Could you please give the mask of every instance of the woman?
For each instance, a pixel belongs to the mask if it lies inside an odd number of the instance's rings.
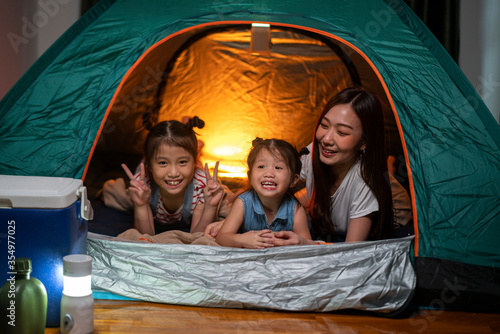
[[[308,147],[311,152],[302,157],[303,166],[300,177],[306,179],[308,206],[311,222],[313,239],[321,239],[327,241],[340,241],[353,242],[388,238],[393,219],[392,200],[384,146],[384,120],[381,104],[374,94],[365,90],[353,87],[341,91],[327,102],[316,126],[313,143]],[[290,232],[277,232],[275,245],[310,244],[315,242],[300,237]]]

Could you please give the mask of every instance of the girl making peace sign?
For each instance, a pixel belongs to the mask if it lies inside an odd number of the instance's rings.
[[[129,194],[133,202],[134,210],[134,226],[140,233],[153,235],[168,230],[181,230],[187,232],[203,232],[208,224],[216,220],[217,209],[224,196],[224,191],[217,178],[218,162],[216,163],[213,178],[210,174],[206,163],[204,172],[197,164],[198,150],[197,139],[193,127],[203,128],[204,122],[195,116],[185,124],[175,120],[160,122],[151,129],[144,144],[144,164],[140,163],[140,171],[134,175],[125,164],[121,164],[130,179]]]

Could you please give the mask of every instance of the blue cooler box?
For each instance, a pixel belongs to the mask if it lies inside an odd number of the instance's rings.
[[[88,226],[88,220],[92,219],[93,213],[91,205],[86,196],[86,189],[80,179],[46,177],[0,175],[0,220],[1,224],[0,237],[0,276],[2,280],[0,286],[11,276],[11,270],[8,261],[19,257],[31,258],[33,270],[31,276],[38,278],[44,285],[48,294],[47,327],[60,327],[60,304],[63,287],[63,256],[70,254],[86,254],[86,249]]]

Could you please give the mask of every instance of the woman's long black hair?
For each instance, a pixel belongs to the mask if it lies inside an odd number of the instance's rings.
[[[357,87],[352,87],[343,90],[330,99],[326,104],[315,128],[315,134],[326,113],[336,105],[347,104],[354,110],[361,122],[363,131],[363,139],[366,146],[364,152],[360,152],[361,168],[361,174],[363,179],[375,195],[379,205],[379,210],[373,221],[369,236],[370,241],[389,237],[393,219],[392,197],[386,159],[384,136],[384,118],[381,103],[373,93]],[[335,180],[331,172],[330,167],[322,163],[319,158],[319,144],[314,135],[313,144],[312,161],[314,177],[314,186],[313,193],[308,205],[311,218],[313,236],[324,238],[331,235],[335,236],[335,223],[331,218],[331,196],[330,192],[331,186]]]

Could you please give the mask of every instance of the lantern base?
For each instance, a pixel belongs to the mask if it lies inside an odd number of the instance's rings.
[[[92,333],[94,329],[94,301],[92,295],[80,297],[70,297],[63,294],[61,300],[60,327],[60,333],[67,334],[83,334]]]

